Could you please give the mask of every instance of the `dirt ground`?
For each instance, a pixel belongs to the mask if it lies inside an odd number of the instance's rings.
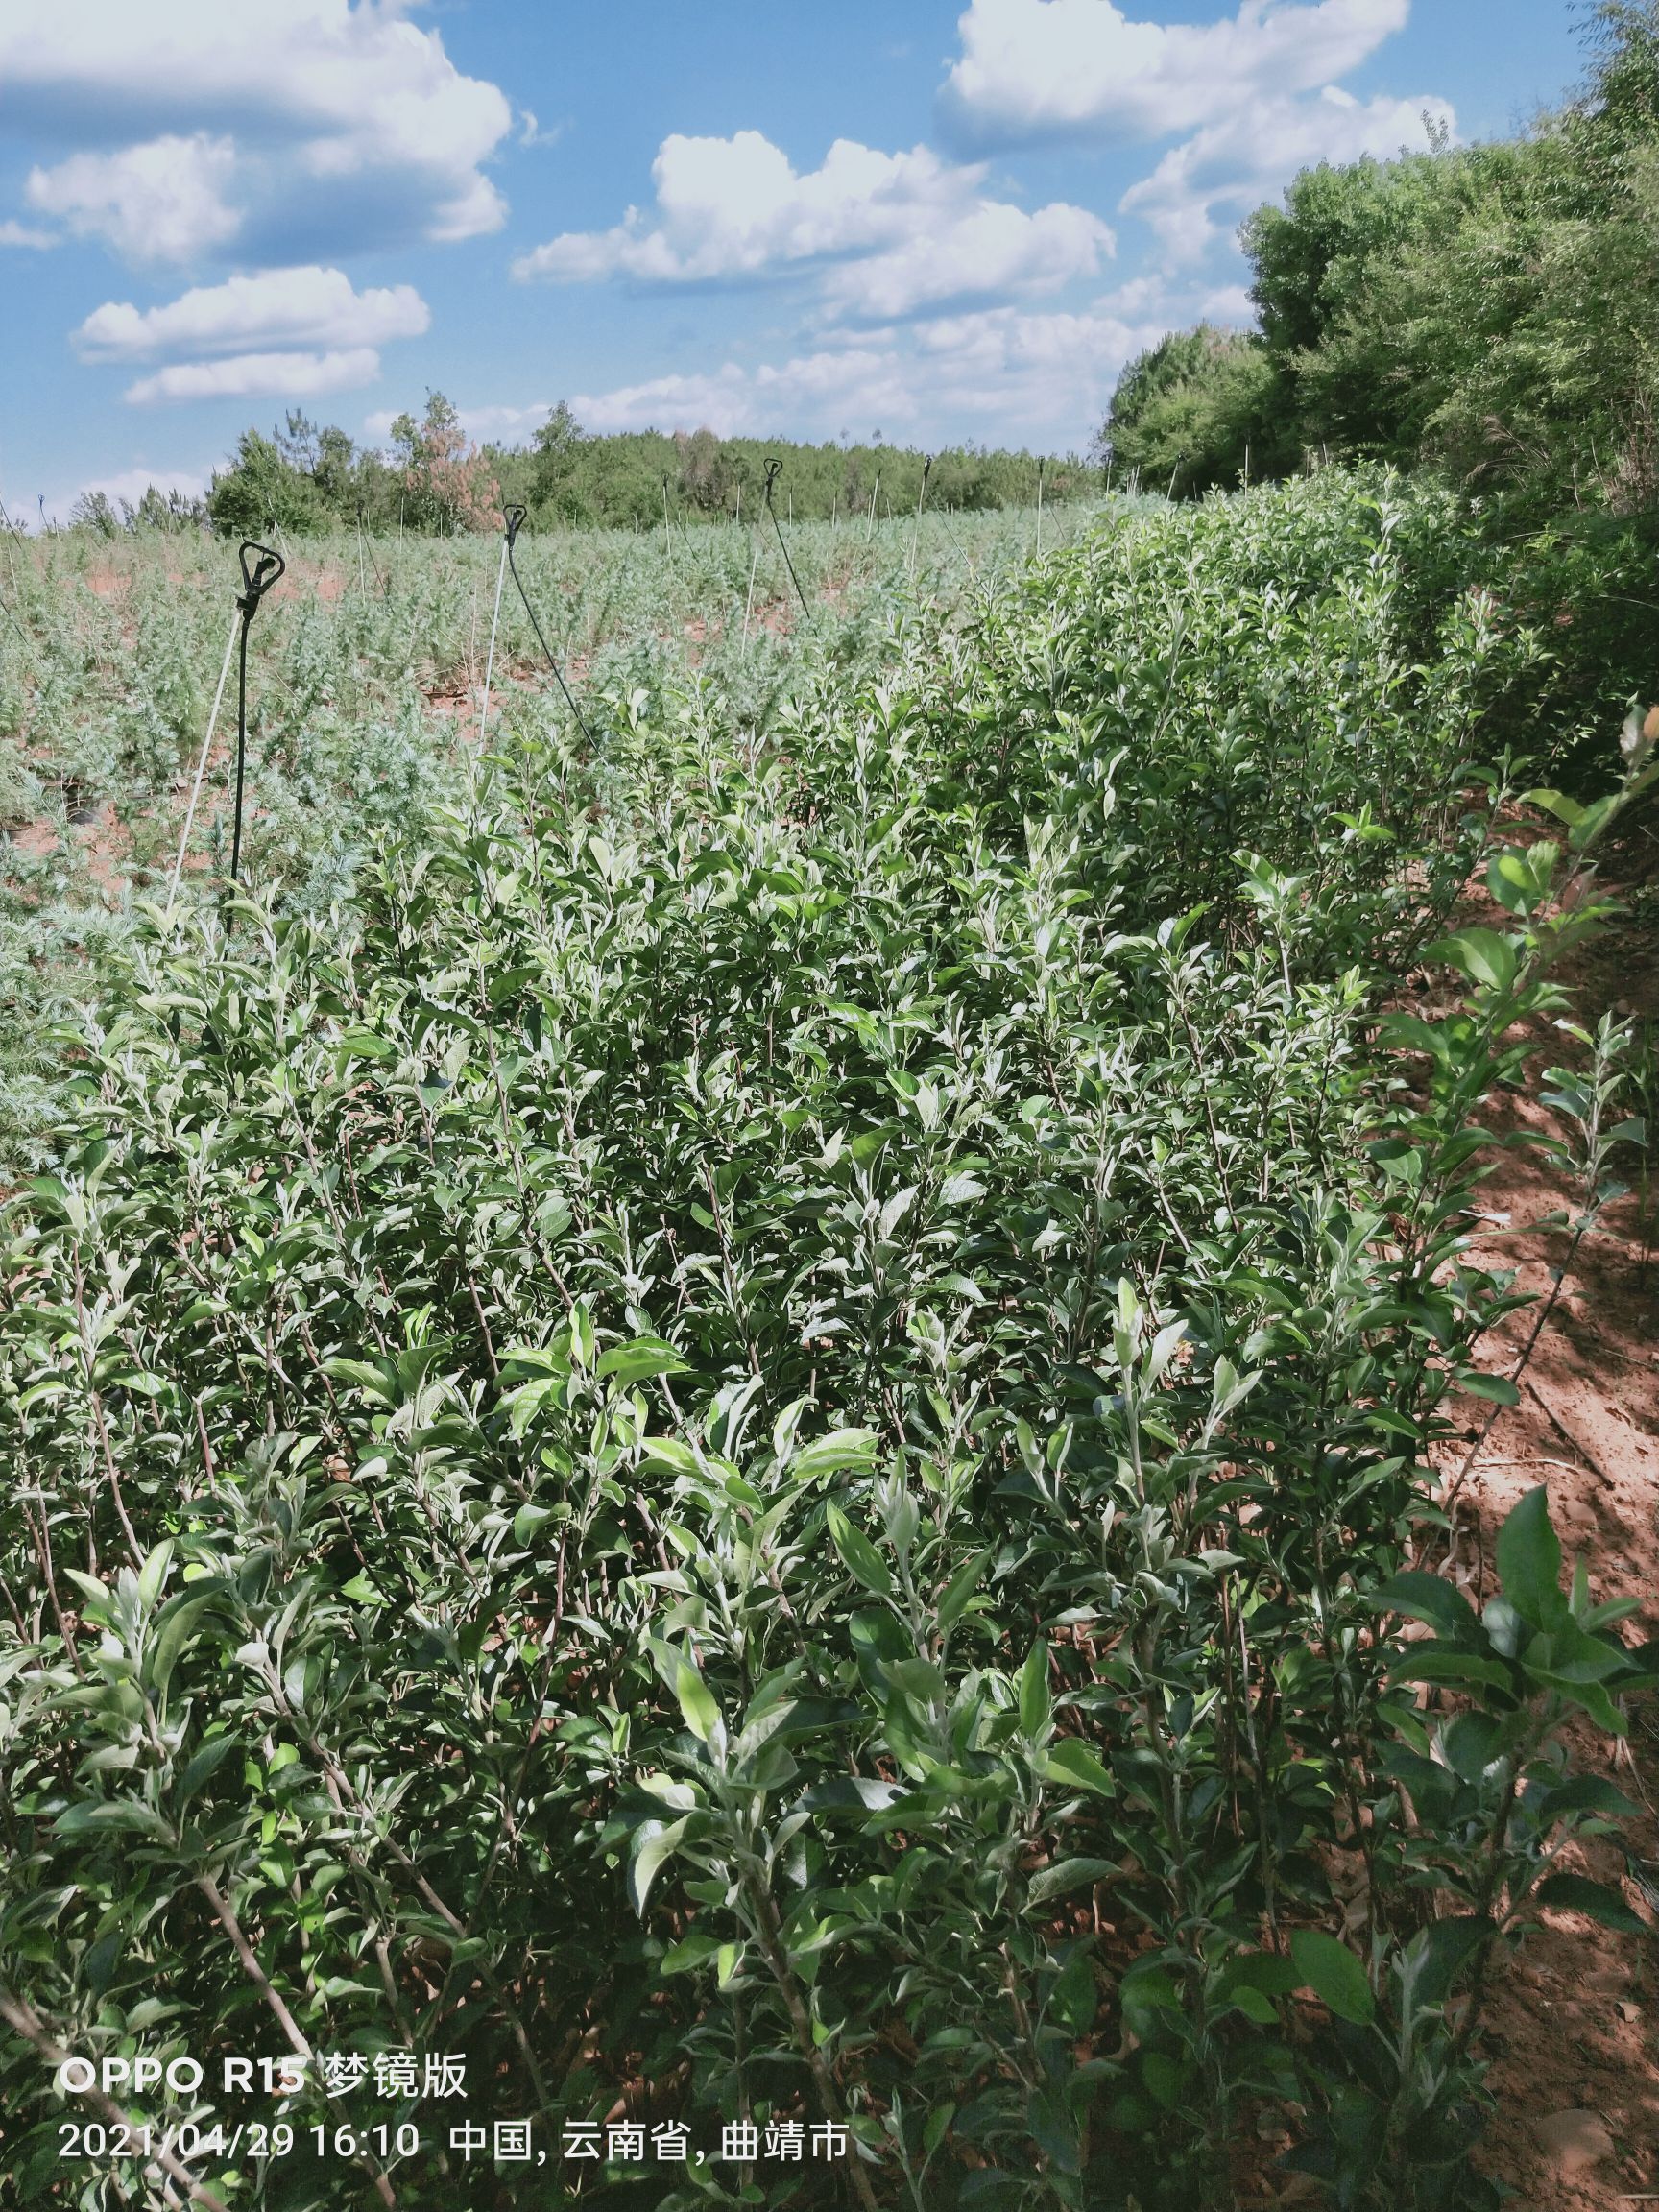
[[[1565,1553],[1584,1555],[1595,1599],[1634,1597],[1640,1608],[1623,1627],[1631,1642],[1659,1637],[1659,1255],[1643,1248],[1655,1230],[1633,1191],[1582,1240],[1520,1382],[1521,1402],[1494,1421],[1456,1501],[1457,1536],[1452,1570],[1479,1595],[1491,1594],[1494,1532],[1522,1493],[1544,1481]],[[1551,1911],[1506,1966],[1481,2044],[1500,2108],[1480,2158],[1524,2212],[1579,2212],[1659,2200],[1659,1936],[1618,1936],[1576,1914]],[[1648,804],[1601,864],[1600,886],[1624,902],[1625,913],[1565,962],[1560,976],[1575,992],[1573,1018],[1591,1027],[1601,1012],[1659,1020],[1659,809]],[[1642,1812],[1630,1837],[1632,1867],[1615,1843],[1595,1844],[1562,1865],[1621,1887],[1628,1904],[1659,1932],[1659,1699],[1647,1697],[1632,1710],[1629,1739],[1609,1755],[1586,1728],[1573,1747],[1579,1766],[1608,1774]],[[1572,1184],[1532,1151],[1505,1151],[1483,1190],[1482,1210],[1494,1218],[1475,1250],[1484,1263],[1518,1270],[1519,1287],[1545,1299],[1568,1255],[1569,1235],[1532,1225],[1576,1203]],[[1494,1128],[1558,1128],[1540,1097],[1543,1069],[1581,1059],[1581,1049],[1542,1022],[1527,1087],[1489,1117]],[[1512,1368],[1537,1319],[1536,1309],[1516,1312],[1483,1343],[1480,1365],[1497,1374]],[[1639,1184],[1639,1161],[1629,1146],[1616,1161],[1622,1177]],[[1469,1400],[1470,1430],[1478,1433],[1488,1408]],[[1448,1453],[1448,1490],[1468,1454]]]

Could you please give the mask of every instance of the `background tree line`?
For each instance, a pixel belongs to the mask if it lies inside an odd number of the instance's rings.
[[[1659,0],[1603,0],[1585,20],[1590,67],[1580,93],[1513,140],[1455,148],[1432,134],[1430,152],[1303,171],[1278,206],[1263,206],[1243,226],[1261,330],[1250,333],[1203,326],[1171,334],[1124,369],[1095,451],[1113,472],[1181,498],[1250,478],[1282,477],[1314,461],[1376,457],[1402,468],[1434,467],[1465,489],[1528,520],[1564,512],[1651,517],[1659,504]]]
[[[781,511],[804,520],[911,512],[926,490],[927,506],[982,510],[1031,504],[1039,496],[1063,499],[1098,485],[1097,471],[1074,456],[1061,459],[964,445],[928,456],[914,448],[718,437],[709,428],[671,435],[649,431],[589,436],[563,401],[551,411],[528,448],[471,445],[445,396],[433,393],[421,419],[405,413],[393,423],[391,451],[359,446],[339,427],[320,428],[297,411],[270,438],[252,428],[243,434],[232,465],[215,476],[205,503],[213,527],[229,536],[276,530],[296,535],[343,526],[442,534],[496,527],[504,501],[522,501],[540,525],[631,527],[716,521],[762,512],[767,457],[784,462],[776,492]]]

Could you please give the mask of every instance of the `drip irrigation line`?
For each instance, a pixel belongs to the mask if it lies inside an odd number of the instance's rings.
[[[248,635],[264,594],[285,571],[286,563],[282,556],[255,541],[245,541],[238,552],[245,590],[235,603],[240,616],[238,692],[238,726],[232,851],[229,876],[233,885],[238,879],[243,819],[245,775]],[[251,570],[248,557],[250,552],[260,556]]]
[[[767,512],[771,517],[785,565],[804,613],[810,617],[810,612],[794,568],[782,529],[774,505],[774,485],[782,469],[782,461],[777,457],[768,457],[765,462],[764,493]]]
[[[522,505],[512,505],[503,512],[506,525],[504,546],[507,563],[525,611],[565,699],[586,740],[591,745],[594,741],[590,731],[568,687],[559,662],[546,639],[517,568],[514,547],[517,536],[527,516],[527,509]]]

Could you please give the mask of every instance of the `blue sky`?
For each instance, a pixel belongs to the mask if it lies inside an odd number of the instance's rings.
[[[1237,223],[1306,163],[1423,144],[1426,108],[1465,140],[1503,134],[1575,81],[1581,63],[1568,0],[7,0],[0,12],[0,493],[16,518],[63,512],[83,488],[201,487],[250,421],[268,428],[292,405],[379,443],[393,415],[442,388],[477,435],[518,440],[563,397],[589,428],[711,426],[719,432],[1081,447],[1099,421],[1120,363],[1169,327],[1196,320],[1248,321]]]

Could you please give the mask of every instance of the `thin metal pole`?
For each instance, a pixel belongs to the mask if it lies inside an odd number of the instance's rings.
[[[591,745],[592,735],[569,689],[558,661],[546,639],[517,567],[514,547],[516,537],[526,517],[526,509],[519,504],[506,509],[507,522],[505,541],[508,563],[520,599],[565,699],[585,738]]]
[[[776,514],[773,494],[776,479],[781,469],[781,461],[776,457],[769,457],[765,464],[765,500],[767,509],[773,519],[775,530],[788,573],[804,613],[809,613],[805,597],[794,569],[781,522]]]
[[[493,657],[501,601],[507,568],[507,541],[504,534],[494,596],[482,703],[478,726],[478,737],[482,743],[488,717],[491,697]]]
[[[754,588],[758,558],[758,537],[755,541],[745,606],[743,635],[743,648],[746,653],[749,637]]]
[[[233,885],[238,879],[243,818],[246,739],[246,690],[248,637],[251,625],[251,613],[243,612],[239,641],[237,744],[232,852],[229,875]]]
[[[169,887],[168,905],[170,911],[177,895],[197,805],[229,670],[232,653],[236,644],[240,612],[239,607],[233,613],[220,676],[189,798],[186,816]]]

